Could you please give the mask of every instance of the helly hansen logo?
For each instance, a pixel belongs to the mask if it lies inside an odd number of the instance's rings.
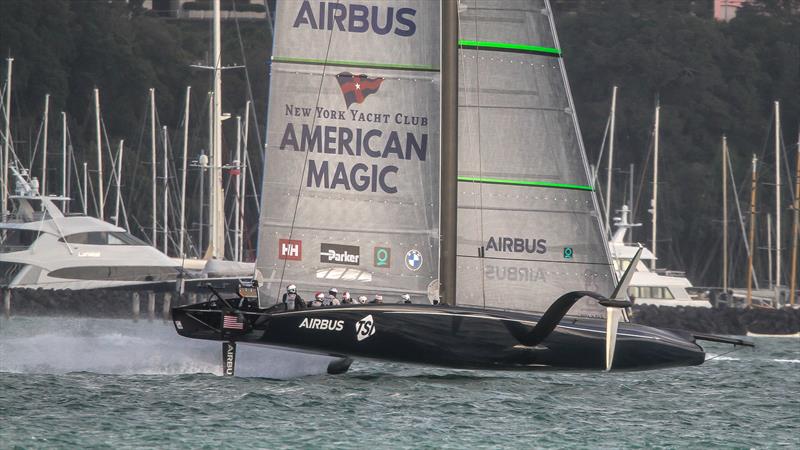
[[[302,240],[279,239],[279,259],[284,260],[294,260],[298,261],[302,259]]]

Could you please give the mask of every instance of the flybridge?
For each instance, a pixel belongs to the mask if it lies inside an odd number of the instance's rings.
[[[357,33],[363,33],[370,30],[379,35],[385,35],[391,32],[399,36],[406,37],[414,35],[416,31],[416,25],[412,18],[416,15],[417,11],[411,8],[395,8],[391,6],[384,8],[376,5],[370,6],[355,4],[344,5],[339,3],[319,1],[314,9],[310,1],[304,0],[293,23],[293,28],[302,28],[306,26],[319,30],[336,30]]]

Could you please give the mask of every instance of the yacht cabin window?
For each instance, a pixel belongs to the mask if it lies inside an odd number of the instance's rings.
[[[123,245],[144,246],[149,245],[129,233],[123,232],[84,232],[82,233],[76,233],[59,239],[60,242],[67,242],[71,244],[98,245]]]
[[[0,253],[7,253],[21,251],[28,249],[39,236],[39,231],[35,230],[19,229],[7,229],[0,229]]]
[[[636,298],[659,299],[674,299],[674,296],[668,287],[633,286],[628,288],[628,295]]]

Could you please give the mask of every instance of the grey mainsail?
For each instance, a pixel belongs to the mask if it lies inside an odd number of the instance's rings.
[[[425,0],[332,2],[291,0],[278,2],[271,72],[267,139],[256,275],[262,279],[262,297],[271,304],[288,284],[296,284],[302,292],[327,291],[330,286],[356,293],[369,293],[426,295],[438,272],[439,194],[439,3]]]
[[[458,304],[529,311],[544,311],[559,296],[571,290],[591,290],[609,295],[613,289],[614,274],[601,228],[595,196],[590,186],[584,152],[555,33],[549,4],[544,0],[461,0],[459,9],[460,29],[458,256]],[[605,316],[604,308],[583,300],[570,313],[576,315]]]

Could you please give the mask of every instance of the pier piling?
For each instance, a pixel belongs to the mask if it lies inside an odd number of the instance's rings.
[[[171,309],[172,293],[166,291],[163,296],[163,301],[162,318],[165,322],[171,318]]]
[[[133,292],[131,298],[132,296],[132,313],[134,322],[138,321],[138,320],[140,316],[140,296],[139,292]]]
[[[148,291],[147,296],[148,294],[148,319],[149,321],[153,321],[155,317],[155,302],[156,296],[155,292],[152,291]]]
[[[3,304],[4,316],[9,319],[11,312],[11,290],[6,288],[3,292]]]

